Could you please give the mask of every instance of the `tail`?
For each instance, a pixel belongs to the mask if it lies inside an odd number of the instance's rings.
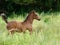
[[[5,13],[1,13],[2,19],[7,23],[8,23],[6,14]]]

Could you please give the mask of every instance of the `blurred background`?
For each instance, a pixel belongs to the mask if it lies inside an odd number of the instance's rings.
[[[49,11],[50,12],[60,11],[60,0],[0,0],[0,12],[4,12],[10,14],[14,13],[13,12],[18,15],[19,14],[24,14],[32,10],[33,9],[34,9],[38,12],[41,13],[43,10],[45,13]],[[9,16],[9,15],[8,14],[8,16]]]

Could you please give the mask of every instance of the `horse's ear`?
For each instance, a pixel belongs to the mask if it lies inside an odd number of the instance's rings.
[[[34,15],[35,11],[36,10],[33,10],[29,12],[29,15],[33,13]]]
[[[35,13],[35,10],[32,10],[31,13]]]

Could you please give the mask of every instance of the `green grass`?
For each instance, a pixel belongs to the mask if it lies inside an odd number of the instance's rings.
[[[46,14],[42,12],[40,15],[41,19],[41,21],[34,20],[33,24],[33,28],[34,32],[30,35],[29,36],[29,31],[26,31],[25,35],[24,33],[19,33],[15,32],[13,36],[12,35],[8,35],[7,36],[8,32],[6,28],[6,24],[2,19],[0,16],[0,45],[60,45],[60,13],[49,13],[51,14],[47,13]],[[15,20],[20,21],[24,21],[22,20],[26,19],[21,16],[18,17],[8,18],[8,21]]]

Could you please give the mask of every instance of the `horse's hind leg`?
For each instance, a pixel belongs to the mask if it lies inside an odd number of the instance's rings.
[[[10,34],[14,34],[14,29],[12,29],[10,30],[9,31]]]

